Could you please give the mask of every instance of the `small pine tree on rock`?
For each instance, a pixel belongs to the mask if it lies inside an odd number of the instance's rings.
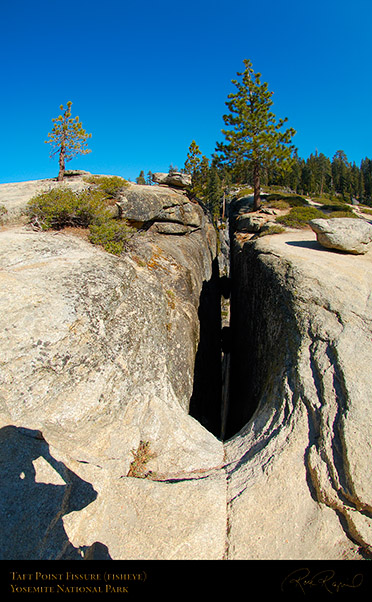
[[[141,185],[145,185],[146,184],[145,175],[143,170],[141,170],[139,175],[136,179],[136,183]]]
[[[48,139],[45,143],[51,144],[51,150],[50,157],[52,158],[59,153],[59,168],[58,181],[62,181],[65,173],[65,163],[80,154],[87,154],[91,152],[87,147],[87,141],[92,135],[87,133],[83,128],[78,116],[71,118],[71,110],[72,102],[69,101],[65,110],[62,104],[59,109],[64,112],[59,117],[52,120],[54,125],[51,133],[48,133]]]

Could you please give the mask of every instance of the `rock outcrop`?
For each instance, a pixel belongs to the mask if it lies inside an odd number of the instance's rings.
[[[372,225],[363,220],[352,218],[339,218],[337,219],[318,219],[310,221],[310,226],[316,234],[318,242],[324,247],[354,254],[363,254],[372,248]]]
[[[372,556],[371,430],[372,288],[372,252],[358,255],[331,253],[320,245],[311,229],[248,240],[248,235],[233,235],[231,274],[219,277],[227,265],[227,240],[219,233],[224,254],[223,261],[216,256],[216,232],[200,208],[180,190],[129,185],[119,200],[121,215],[141,227],[120,258],[109,254],[68,231],[36,232],[23,225],[2,228],[0,232],[0,378],[1,510],[7,524],[0,536],[1,559],[359,559]],[[221,321],[221,294],[231,297],[231,325]],[[223,414],[225,441],[209,432],[218,414]],[[22,207],[20,189],[7,202]],[[69,185],[80,183],[77,175]],[[221,342],[224,358],[221,371]]]
[[[235,247],[233,265],[231,311],[231,349],[230,439],[225,445],[228,475],[229,559],[331,559],[356,558],[372,553],[371,484],[372,447],[370,442],[372,407],[370,403],[372,346],[372,295],[372,254],[359,257],[335,254],[325,250],[313,239],[311,230],[264,237]]]
[[[244,213],[240,215],[236,221],[236,230],[240,232],[246,232],[255,233],[260,231],[263,226],[267,223],[268,219],[267,217],[259,215],[252,215]]]
[[[179,172],[165,173],[157,172],[152,175],[152,179],[155,183],[169,186],[179,188],[187,188],[191,186],[192,182],[191,175],[185,173]]]
[[[118,258],[67,232],[35,232],[23,226],[4,229],[0,232],[1,278],[0,306],[1,324],[1,376],[0,421],[3,455],[6,460],[2,476],[8,486],[2,509],[9,520],[9,530],[0,539],[1,558],[77,558],[99,544],[108,548],[110,558],[220,558],[225,544],[226,506],[225,502],[226,476],[214,469],[223,463],[223,444],[188,414],[192,394],[195,357],[199,341],[198,305],[203,284],[210,281],[216,253],[216,233],[205,217],[198,227],[184,236],[165,236],[150,229],[133,237],[127,253]],[[141,441],[149,441],[152,458],[148,465],[152,480],[126,476]],[[45,494],[46,517],[33,529],[34,543],[27,545],[29,514],[21,515],[26,506],[38,513]],[[76,483],[74,493],[81,502],[69,505],[72,483]],[[16,498],[24,496],[17,512]],[[5,535],[16,532],[18,536],[12,540]],[[153,191],[154,206],[160,197]],[[157,211],[165,211],[163,200]],[[170,207],[182,207],[176,201]],[[59,492],[52,504],[53,492]]]
[[[203,211],[199,204],[190,201],[185,192],[161,186],[146,186],[129,184],[117,198],[117,203],[121,216],[141,226],[149,227],[154,225],[154,232],[166,234],[184,234],[202,227],[206,219]]]

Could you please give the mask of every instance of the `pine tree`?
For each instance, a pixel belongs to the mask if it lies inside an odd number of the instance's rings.
[[[204,196],[206,193],[206,191],[208,180],[210,166],[209,168],[209,159],[203,155],[201,160],[196,171],[195,172],[192,180],[193,184],[192,190],[196,196]]]
[[[360,168],[363,182],[362,187],[364,189],[364,193],[363,197],[364,201],[368,204],[372,204],[372,160],[366,158],[361,161],[361,166]]]
[[[149,170],[147,174],[146,183],[146,184],[151,186],[152,184],[152,177],[153,175],[151,171]]]
[[[213,221],[216,222],[220,216],[220,211],[221,201],[223,196],[223,192],[219,175],[218,170],[216,166],[212,164],[209,173],[206,189],[206,199],[208,208],[211,212]]]
[[[336,192],[341,194],[345,200],[350,197],[351,188],[350,167],[346,154],[343,150],[337,150],[332,160],[332,177],[334,188]]]
[[[294,154],[294,159],[293,164],[286,178],[286,184],[295,192],[299,193],[300,189],[301,182],[302,166],[303,161],[298,156],[297,151]]]
[[[241,73],[237,73],[242,81],[232,80],[237,89],[236,93],[229,94],[226,104],[231,113],[223,116],[225,124],[233,129],[222,130],[228,144],[217,143],[217,151],[222,153],[224,160],[233,165],[239,163],[249,162],[253,173],[254,199],[254,209],[258,209],[260,202],[261,176],[263,169],[273,164],[283,169],[291,164],[291,154],[295,147],[289,145],[295,133],[293,128],[281,131],[288,118],[280,119],[277,123],[275,115],[270,110],[273,103],[272,98],[273,93],[268,90],[268,84],[260,82],[261,74],[254,74],[251,61],[244,59],[245,70]]]
[[[188,151],[187,157],[184,166],[184,172],[194,177],[195,174],[200,165],[201,161],[200,156],[201,158],[202,154],[199,147],[193,139],[190,145]]]
[[[58,181],[62,181],[65,173],[65,162],[69,161],[80,154],[87,154],[91,152],[87,147],[87,139],[91,138],[92,134],[87,134],[83,128],[78,116],[73,119],[71,116],[71,108],[72,102],[68,101],[66,110],[61,104],[60,109],[64,113],[51,121],[55,124],[54,125],[51,133],[47,133],[49,139],[44,142],[49,143],[53,146],[49,157],[53,157],[59,153],[59,168]]]
[[[136,179],[136,183],[141,185],[145,185],[146,184],[145,175],[143,170],[141,170],[139,175]]]

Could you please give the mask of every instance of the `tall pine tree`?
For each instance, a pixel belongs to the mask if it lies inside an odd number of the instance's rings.
[[[225,124],[232,128],[222,131],[228,143],[217,143],[217,151],[221,153],[223,160],[233,165],[248,162],[252,170],[254,191],[254,209],[258,209],[260,205],[261,175],[263,170],[274,164],[282,169],[290,166],[294,146],[289,146],[292,138],[296,132],[292,127],[282,132],[283,125],[287,122],[287,118],[277,121],[275,116],[271,111],[273,93],[269,91],[267,83],[261,83],[261,74],[253,72],[252,63],[245,58],[244,62],[245,70],[241,73],[237,73],[241,80],[231,80],[238,90],[234,93],[229,94],[226,104],[230,113],[223,116]]]

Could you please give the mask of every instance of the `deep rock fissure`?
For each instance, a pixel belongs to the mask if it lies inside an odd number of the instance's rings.
[[[191,397],[189,413],[218,438],[224,440],[231,438],[249,421],[257,406],[261,382],[255,384],[255,376],[258,340],[261,333],[252,331],[252,322],[256,319],[250,287],[251,275],[244,265],[246,258],[242,258],[240,249],[235,240],[234,215],[232,211],[226,228],[220,230],[219,253],[212,265],[212,275],[209,281],[204,282],[199,304],[200,339],[195,361],[193,393]]]
[[[227,228],[218,232],[221,240],[219,256],[213,262],[211,279],[204,283],[199,305],[200,339],[195,363],[194,386],[190,404],[190,414],[218,438],[224,441],[232,438],[249,422],[256,410],[264,392],[276,377],[280,380],[284,370],[288,368],[288,353],[292,347],[298,345],[299,335],[291,314],[292,303],[285,290],[273,276],[272,262],[265,267],[265,262],[259,261],[254,245],[241,244],[236,236],[235,222],[239,207],[231,203]]]

